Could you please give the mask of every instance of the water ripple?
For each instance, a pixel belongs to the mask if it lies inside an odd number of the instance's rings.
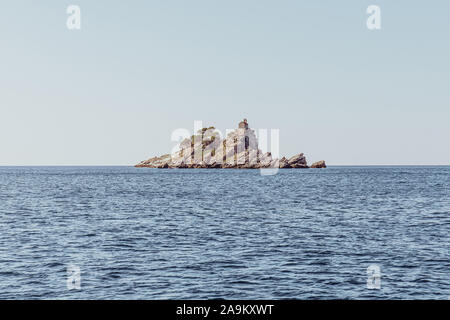
[[[324,170],[283,170],[274,176],[261,176],[257,170],[161,170],[120,167],[0,167],[0,299],[282,299],[448,299],[450,295],[450,229],[450,167],[331,167]],[[367,290],[367,266],[377,264],[381,269],[381,290]],[[77,265],[81,271],[81,290],[67,290],[67,265]]]

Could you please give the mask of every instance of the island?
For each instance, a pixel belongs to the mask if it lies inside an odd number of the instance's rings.
[[[290,168],[300,169],[311,168],[326,168],[326,164],[324,160],[316,162],[308,167],[305,155],[301,153],[295,155],[290,158],[282,157],[281,159],[273,158],[271,152],[267,152],[263,153],[258,146],[258,140],[254,130],[250,128],[246,118],[238,124],[238,128],[228,133],[226,137],[222,139],[219,132],[213,127],[203,128],[189,138],[184,139],[179,146],[179,150],[171,154],[166,154],[158,157],[154,157],[136,164],[135,167],[158,168],[178,168],[183,169],[194,168],[198,169],[219,168],[252,169],[275,168],[287,169]]]

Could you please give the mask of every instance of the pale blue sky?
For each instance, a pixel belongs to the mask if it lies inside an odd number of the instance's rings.
[[[117,1],[93,0],[51,1],[14,0],[2,5],[0,12],[0,165],[131,165],[151,156],[169,152],[175,144],[169,140],[171,132],[178,127],[192,130],[194,120],[202,120],[206,126],[214,125],[222,130],[235,127],[242,118],[247,117],[252,128],[280,128],[281,153],[288,156],[304,151],[309,162],[324,159],[331,165],[374,164],[450,164],[450,5],[450,1],[321,0],[269,1],[265,0]],[[71,3],[81,6],[82,28],[79,32],[66,29],[66,9]],[[381,6],[382,28],[378,32],[366,29],[366,7],[372,4]]]

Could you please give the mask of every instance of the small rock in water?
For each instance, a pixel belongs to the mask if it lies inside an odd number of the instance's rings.
[[[326,168],[326,164],[324,160],[322,160],[317,162],[316,162],[311,165],[311,168]]]

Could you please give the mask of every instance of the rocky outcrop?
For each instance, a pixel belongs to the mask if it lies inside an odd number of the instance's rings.
[[[144,167],[163,168],[167,168],[169,167],[169,163],[171,163],[171,154],[167,154],[159,157],[154,157],[147,160],[143,161],[134,167]]]
[[[295,155],[289,159],[284,157],[280,159],[273,159],[270,152],[263,153],[258,147],[258,140],[253,129],[249,128],[247,120],[245,119],[239,123],[237,130],[230,132],[223,140],[214,127],[204,128],[200,130],[189,138],[182,141],[179,146],[179,150],[172,154],[168,154],[158,157],[154,157],[137,164],[136,167],[162,168],[235,168],[247,169],[270,168],[308,168],[306,158],[303,153]]]
[[[298,154],[289,159],[288,164],[291,168],[308,168],[307,164],[306,159],[303,153],[299,153],[301,154]]]
[[[286,168],[290,168],[290,166],[288,161],[284,156],[279,162],[279,168],[283,168],[282,169]]]
[[[311,168],[326,168],[326,164],[324,160],[322,160],[317,162],[316,162],[311,165]]]

